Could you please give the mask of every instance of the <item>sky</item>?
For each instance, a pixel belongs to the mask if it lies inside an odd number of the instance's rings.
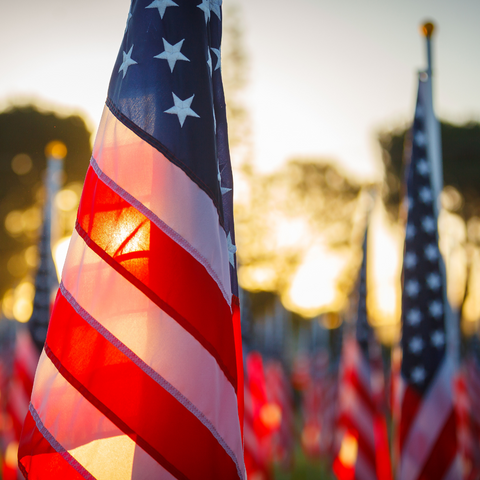
[[[412,116],[416,91],[416,71],[425,66],[425,47],[418,26],[428,18],[438,25],[434,39],[435,101],[439,116],[453,122],[480,120],[480,64],[478,60],[480,4],[477,0],[396,0],[226,0],[223,4],[236,2],[241,9],[245,45],[249,59],[249,82],[245,95],[252,122],[255,161],[261,171],[271,171],[293,156],[308,156],[329,159],[347,172],[363,180],[380,179],[382,171],[376,135],[379,131],[406,124]],[[4,4],[0,21],[0,110],[17,101],[35,100],[45,107],[60,109],[63,113],[79,112],[86,116],[92,130],[96,130],[102,111],[111,72],[123,34],[130,0],[85,0],[78,2],[59,0],[24,0]]]

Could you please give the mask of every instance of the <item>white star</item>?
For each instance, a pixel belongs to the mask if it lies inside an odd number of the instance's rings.
[[[428,260],[433,262],[434,261],[438,259],[438,255],[439,255],[437,246],[434,244],[429,244],[425,249],[425,255]]]
[[[208,57],[207,58],[207,64],[209,67],[210,75],[212,75],[212,61],[210,51],[211,50],[207,49],[207,53]]]
[[[409,348],[412,353],[416,354],[421,352],[423,348],[424,344],[424,343],[421,337],[417,336],[413,337],[409,343]]]
[[[235,263],[234,254],[236,253],[237,249],[237,247],[236,246],[232,244],[231,235],[229,231],[227,238],[227,243],[229,259],[230,264],[234,267],[235,267]]]
[[[417,258],[416,254],[412,252],[409,252],[405,254],[404,261],[404,265],[406,269],[410,269],[416,266],[417,262]]]
[[[411,374],[411,378],[413,382],[418,384],[423,382],[426,376],[426,373],[424,368],[420,366],[421,367],[416,367],[412,370]]]
[[[123,72],[123,77],[121,78],[125,78],[128,68],[132,65],[137,64],[137,62],[132,59],[131,60],[132,49],[133,51],[133,43],[128,53],[123,52],[123,62],[120,67],[118,73]]]
[[[215,71],[221,67],[221,53],[220,49],[212,48],[210,49],[216,54],[217,58],[217,62],[214,71],[215,69]]]
[[[426,145],[427,141],[425,134],[419,131],[418,131],[415,136],[414,140],[417,146],[422,147]]]
[[[406,316],[407,323],[412,326],[416,326],[417,325],[421,322],[422,318],[422,315],[419,309],[411,309]]]
[[[209,0],[202,0],[202,3],[196,6],[199,8],[204,12],[205,20],[206,24],[210,18],[210,5]]]
[[[153,57],[155,58],[167,60],[172,73],[175,66],[176,61],[181,60],[186,61],[190,61],[186,56],[181,53],[181,48],[185,39],[182,40],[174,45],[172,45],[163,38],[162,38],[164,46],[165,51]]]
[[[165,13],[166,8],[173,6],[177,6],[178,8],[178,4],[177,4],[171,0],[154,0],[151,4],[144,8],[157,8],[162,20]]]
[[[441,285],[441,278],[439,274],[437,273],[432,273],[427,276],[426,280],[428,285],[430,289],[435,290],[437,290]]]
[[[435,331],[431,336],[431,341],[432,343],[435,347],[440,348],[445,344],[445,337],[443,332],[441,331]]]
[[[443,312],[443,306],[441,301],[437,300],[434,301],[429,304],[429,309],[430,313],[433,317],[438,319],[438,318],[442,316]]]
[[[193,111],[190,107],[195,95],[193,95],[189,98],[185,100],[182,100],[178,97],[172,92],[173,97],[174,101],[174,106],[164,112],[171,114],[177,114],[181,127],[183,127],[186,117],[189,116],[200,118],[198,114]]]
[[[232,190],[231,188],[222,187],[221,183],[222,181],[219,165],[217,163],[217,173],[218,171],[217,178],[218,180],[220,185],[221,191],[222,196]]]
[[[416,229],[414,225],[412,224],[407,224],[406,233],[406,237],[407,239],[411,239],[415,236],[416,232]]]
[[[412,279],[412,280],[407,281],[405,285],[405,291],[408,297],[416,297],[418,294],[420,290],[420,285],[417,281]]]
[[[432,216],[425,216],[422,221],[422,228],[423,228],[425,232],[430,233],[434,232],[435,230],[436,225],[435,220]]]
[[[431,189],[428,187],[423,187],[419,192],[419,196],[423,203],[428,203],[432,202],[432,198],[433,198]]]
[[[220,8],[222,4],[222,0],[210,0],[210,10],[214,12],[217,16],[221,21],[221,10]]]
[[[422,176],[426,176],[429,172],[429,166],[428,162],[424,159],[420,159],[417,164],[417,170]]]

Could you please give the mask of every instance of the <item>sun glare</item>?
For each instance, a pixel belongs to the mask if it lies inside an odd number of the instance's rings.
[[[338,310],[341,306],[343,302],[343,297],[339,291],[337,285],[339,277],[348,260],[348,254],[340,254],[329,249],[322,245],[316,245],[308,250],[301,265],[298,269],[287,292],[282,298],[287,307],[300,314],[307,317],[313,317],[323,312],[331,310]]]

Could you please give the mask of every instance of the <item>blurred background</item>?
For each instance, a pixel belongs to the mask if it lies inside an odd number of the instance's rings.
[[[477,334],[480,311],[480,123],[480,64],[478,59],[480,3],[474,0],[385,2],[378,0],[353,1],[299,0],[224,0],[222,70],[227,101],[230,143],[235,179],[235,210],[240,284],[242,288],[244,339],[246,352],[260,352],[260,359],[253,357],[253,371],[264,360],[266,373],[269,360],[279,361],[293,397],[292,430],[297,432],[292,457],[282,464],[278,459],[287,455],[264,454],[275,461],[277,478],[330,478],[328,455],[318,445],[317,433],[305,429],[307,391],[315,376],[327,377],[338,362],[343,326],[353,322],[357,297],[355,288],[362,257],[362,245],[368,210],[370,214],[367,309],[369,320],[381,344],[387,375],[390,368],[390,354],[400,335],[400,282],[404,232],[402,203],[403,153],[406,134],[412,123],[418,70],[426,67],[424,40],[418,28],[428,18],[438,25],[434,35],[434,101],[441,124],[445,184],[439,221],[440,247],[447,269],[449,299],[459,318],[463,341]],[[16,324],[31,322],[41,272],[47,278],[51,262],[42,251],[42,241],[52,244],[54,265],[60,270],[74,222],[95,133],[102,111],[110,76],[125,27],[129,0],[67,2],[59,0],[27,1],[5,4],[0,21],[2,72],[0,78],[0,315],[6,336]],[[62,162],[64,167],[47,180],[47,158]],[[51,239],[41,230],[48,211],[52,212]],[[46,181],[55,181],[54,197],[47,199]],[[275,424],[275,411],[269,411],[271,423]]]

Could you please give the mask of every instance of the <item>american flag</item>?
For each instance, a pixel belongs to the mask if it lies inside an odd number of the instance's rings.
[[[19,452],[19,462],[26,478],[159,478],[196,479],[245,478],[241,427],[243,422],[243,378],[232,203],[232,175],[229,157],[225,105],[221,76],[221,0],[174,1],[170,0],[133,0],[122,42],[109,87],[108,96],[86,178],[75,227],[40,362]]]
[[[403,265],[402,328],[401,344],[403,352],[399,392],[400,420],[398,431],[399,462],[398,479],[403,480],[461,478],[456,459],[457,450],[455,420],[452,395],[453,362],[446,348],[446,301],[440,254],[438,246],[437,216],[435,206],[436,196],[432,187],[433,169],[429,149],[434,148],[431,130],[427,127],[434,118],[431,103],[430,79],[425,80],[425,74],[421,74],[412,133],[411,157],[407,174],[408,214]]]
[[[367,257],[366,253],[367,235],[365,235],[363,250],[363,259],[360,271],[358,309],[355,337],[349,335],[344,342],[339,387],[339,405],[338,422],[340,435],[338,441],[338,453],[334,461],[333,468],[338,480],[347,480],[351,479],[362,480],[391,480],[391,475],[387,433],[385,419],[378,400],[378,380],[373,376],[381,374],[376,367],[372,353],[375,343],[373,331],[367,320],[366,299],[366,273]]]
[[[476,334],[470,342],[470,350],[463,362],[462,368],[459,371],[455,379],[454,390],[455,407],[457,420],[457,428],[458,446],[461,459],[463,480],[478,480],[480,477],[480,373],[479,350],[480,345]]]
[[[267,396],[265,376],[263,364],[263,358],[259,352],[251,351],[246,357],[245,402],[245,462],[248,478],[253,478],[259,480],[269,480],[272,478],[271,473],[271,466],[273,450],[272,439],[275,428],[278,428],[281,420],[275,413],[278,413],[278,407],[272,412]],[[273,429],[270,421],[272,413],[277,417],[273,419],[276,424]]]

